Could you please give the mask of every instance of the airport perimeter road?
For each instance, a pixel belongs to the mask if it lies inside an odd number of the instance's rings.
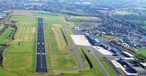
[[[76,46],[68,31],[65,24],[62,22],[59,23],[62,25],[62,26],[64,30],[68,36],[72,44],[72,46],[64,53],[68,53],[67,52],[71,50],[69,49],[73,50],[79,63],[80,67],[84,67],[83,61],[82,60],[79,54],[76,50]],[[91,53],[94,58],[98,63],[101,67],[105,75],[106,76],[110,76],[110,75],[100,61],[96,56],[94,53],[94,51],[91,51]],[[92,50],[95,49],[90,46],[86,48],[88,48],[88,49]],[[63,68],[61,69],[62,71],[63,69]],[[73,67],[72,69],[74,69]],[[64,68],[64,69],[65,69],[66,68]]]
[[[94,48],[90,46],[85,48],[89,48],[87,49],[92,51],[92,54],[94,57],[95,54],[99,54],[100,56],[105,57],[108,61],[115,60],[115,57],[114,56],[110,56],[104,55],[98,51]],[[117,68],[110,62],[110,65],[114,68],[118,75],[119,76],[125,76],[127,75],[123,72],[122,71],[121,69]],[[122,58],[120,57],[116,57],[116,59],[118,58]],[[96,55],[95,57],[97,58]],[[93,54],[94,54],[94,55],[93,55]]]
[[[76,49],[76,45],[75,44],[68,31],[65,24],[63,23],[65,22],[60,22],[60,23],[62,26],[68,37],[72,44],[72,45],[67,51],[71,51],[72,49],[74,53],[79,64],[79,66],[78,70],[79,70],[84,67],[84,64],[82,59],[80,55]],[[68,52],[66,52],[66,53],[67,53]]]
[[[36,67],[36,72],[47,72],[46,58],[45,48],[44,35],[43,22],[43,18],[38,18],[38,26],[37,31],[38,29],[37,36],[37,45],[36,43],[37,47],[36,56],[37,56]]]
[[[105,75],[106,76],[110,76],[110,75],[106,69],[102,64],[98,58],[96,56],[94,52],[94,47],[93,49],[90,45],[88,48],[87,46],[88,50],[92,51],[90,52],[91,54],[97,62],[103,71]]]

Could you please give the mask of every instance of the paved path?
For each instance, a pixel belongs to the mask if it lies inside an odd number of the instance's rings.
[[[36,72],[47,72],[46,58],[45,48],[44,35],[43,22],[43,18],[38,18],[38,26],[37,31],[38,29],[37,36],[37,50],[36,54],[37,58],[36,67]]]
[[[91,54],[97,62],[103,71],[105,75],[106,76],[110,76],[110,75],[106,69],[100,61],[96,56],[94,50],[96,50],[92,47],[91,46],[87,47],[88,49],[88,50],[92,51],[90,52]]]
[[[63,28],[70,40],[72,44],[72,45],[67,51],[65,54],[66,54],[70,51],[72,50],[74,53],[79,64],[79,67],[75,68],[55,68],[51,67],[53,68],[49,67],[49,69],[62,70],[79,70],[83,68],[84,68],[84,63],[80,55],[76,49],[76,46],[70,35],[67,30],[66,25],[65,26],[64,22],[60,22],[60,24],[61,24]]]

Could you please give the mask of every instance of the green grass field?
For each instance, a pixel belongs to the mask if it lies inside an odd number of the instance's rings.
[[[3,24],[0,25],[0,31],[3,27]]]
[[[75,56],[74,57],[74,53],[72,52],[68,53],[70,54],[64,55],[50,55],[49,57],[49,61],[50,61],[48,65],[55,68],[75,68],[79,66]]]
[[[61,12],[68,13],[78,13],[73,11],[68,10],[61,10]]]
[[[14,16],[10,19],[16,21],[17,21],[16,25],[18,28],[17,32],[15,36],[16,40],[14,41],[21,42],[32,42],[34,38],[34,36],[33,36],[36,31],[36,17],[32,17],[20,16]]]
[[[79,53],[80,53],[85,65],[85,69],[82,70],[76,73],[65,73],[64,76],[105,76],[102,70],[98,64],[94,59],[92,55],[90,54],[89,53],[87,49],[82,47],[79,47],[77,48]],[[85,57],[82,52],[82,49],[88,57],[92,63],[93,64],[93,68],[91,69],[90,70],[89,65]]]
[[[81,23],[79,22],[74,22],[74,23],[76,27],[81,27]]]
[[[96,55],[101,62],[107,70],[111,76],[118,76],[118,75],[108,62],[105,60],[107,59],[105,59],[99,55],[97,53]]]
[[[67,19],[69,20],[73,21],[71,20],[75,21],[79,21],[77,22],[83,21],[87,22],[94,21],[100,21],[102,20],[98,17],[92,17],[80,16],[71,16]]]
[[[73,34],[72,29],[72,28],[75,26],[73,22],[65,22],[67,28],[69,33],[72,35]]]
[[[11,20],[16,21],[17,21],[16,25],[18,29],[15,36],[15,40],[7,43],[11,44],[10,45],[10,47],[9,47],[5,50],[3,54],[4,58],[3,60],[4,72],[2,72],[4,75],[4,76],[8,76],[10,74],[12,76],[28,75],[30,73],[35,72],[35,38],[36,30],[35,32],[36,27],[35,22],[36,24],[36,18],[34,17],[29,17],[17,16],[13,16],[12,15]],[[20,42],[20,45],[17,44]],[[5,73],[6,70],[7,73]]]
[[[144,7],[138,7],[135,9],[142,10],[146,10],[146,8]]]
[[[58,47],[59,50],[63,50],[67,45],[67,44],[63,36],[63,34],[61,30],[62,29],[61,25],[57,24],[53,24],[55,25],[52,27],[53,32],[54,32],[57,43]]]
[[[138,52],[137,50],[136,53],[141,54],[145,56],[146,56],[146,48],[137,48]]]
[[[1,34],[0,39],[0,44],[6,41],[6,40],[11,33],[13,29],[14,28],[9,27]]]
[[[128,15],[133,14],[138,15],[138,13],[133,12],[129,12],[122,10],[118,10],[114,12],[113,15]]]

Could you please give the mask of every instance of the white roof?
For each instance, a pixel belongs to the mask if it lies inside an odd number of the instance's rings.
[[[71,37],[76,45],[87,46],[91,46],[90,42],[88,40],[85,36],[86,35],[71,35]]]
[[[140,63],[141,65],[146,66],[146,63]]]
[[[101,47],[97,46],[93,46],[93,48],[94,48],[98,51],[104,55],[113,55],[111,52]]]
[[[129,60],[136,60],[133,58],[129,58],[125,57],[122,59]]]
[[[111,61],[114,65],[115,67],[123,69],[122,68],[124,69],[124,67],[122,67],[116,60],[111,60]]]
[[[135,73],[128,73],[125,69],[120,63],[115,60],[111,60],[112,64],[113,63],[116,68],[120,68],[128,75],[132,75],[137,76],[139,74]]]

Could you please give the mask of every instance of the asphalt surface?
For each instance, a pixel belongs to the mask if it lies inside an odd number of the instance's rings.
[[[37,58],[36,65],[36,72],[47,72],[46,58],[45,48],[44,35],[43,22],[43,18],[38,18],[38,26],[37,31],[38,29],[37,36],[37,50],[36,54]]]
[[[100,61],[96,56],[94,51],[96,50],[92,47],[90,46],[86,47],[89,48],[87,49],[91,51],[90,52],[93,57],[97,62],[103,71],[105,75],[106,76],[110,76],[110,75],[106,69]]]

